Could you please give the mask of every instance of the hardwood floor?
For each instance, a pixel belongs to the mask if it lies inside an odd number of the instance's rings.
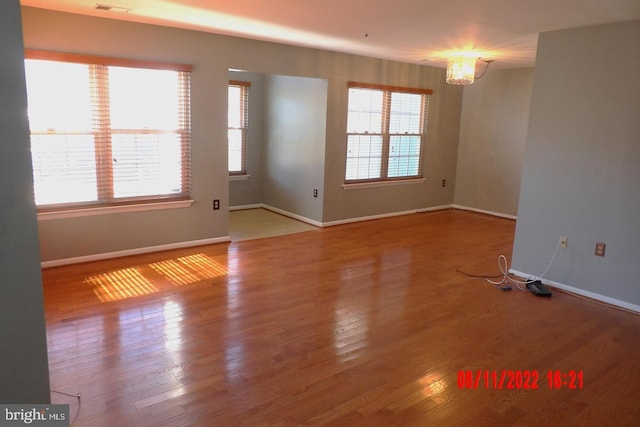
[[[52,389],[81,395],[80,407],[74,398],[53,393],[53,403],[69,403],[74,426],[293,426],[306,425],[363,426],[640,425],[640,316],[556,291],[549,300],[518,291],[502,292],[481,280],[462,276],[456,269],[477,273],[497,273],[497,256],[502,253],[510,257],[515,222],[462,211],[447,211],[412,215],[346,225],[280,237],[200,247],[43,270],[51,381]],[[500,375],[526,370],[539,374],[536,390],[500,388]],[[582,371],[583,389],[549,389],[547,371]],[[470,390],[458,388],[458,371],[474,371]],[[482,373],[475,388],[475,371]],[[493,371],[497,373],[496,387],[492,381]]]

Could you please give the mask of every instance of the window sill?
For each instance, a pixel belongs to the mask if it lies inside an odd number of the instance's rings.
[[[60,210],[48,212],[39,212],[37,215],[39,221],[61,219],[90,216],[129,212],[134,212],[183,208],[189,207],[193,204],[194,200],[181,200],[177,201],[173,201],[115,206],[109,206],[90,208],[85,208],[69,210]]]
[[[366,182],[360,183],[355,183],[343,184],[343,190],[353,190],[357,189],[366,188],[382,187],[403,185],[414,184],[420,184],[425,182],[425,178],[416,178],[414,179],[408,179],[385,181]]]
[[[241,181],[248,180],[250,177],[249,173],[244,175],[229,175],[229,181]]]

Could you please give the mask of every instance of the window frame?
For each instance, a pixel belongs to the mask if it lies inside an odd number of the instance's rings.
[[[90,73],[89,82],[94,92],[99,94],[96,100],[97,107],[92,108],[92,120],[97,123],[89,133],[94,136],[96,186],[97,200],[87,201],[40,204],[36,206],[38,214],[49,214],[59,212],[65,215],[73,211],[86,211],[92,214],[99,212],[111,212],[124,211],[139,205],[142,210],[150,210],[150,205],[183,207],[191,204],[191,100],[190,75],[193,69],[191,65],[81,54],[25,49],[25,60],[40,60],[87,65]],[[113,166],[111,160],[112,136],[122,132],[124,130],[111,128],[108,119],[99,118],[94,115],[109,114],[108,96],[104,92],[110,90],[100,80],[98,73],[108,72],[109,66],[154,70],[174,71],[178,73],[180,92],[178,110],[183,126],[175,130],[180,142],[181,182],[181,192],[174,194],[162,194],[122,197],[114,197],[115,182],[113,178]],[[166,134],[167,130],[141,128],[126,131],[137,131],[137,134]],[[56,131],[30,130],[30,134],[65,134],[69,131]]]
[[[369,184],[401,183],[405,181],[423,180],[424,147],[427,133],[428,113],[430,97],[433,93],[433,89],[417,88],[365,83],[350,81],[347,84],[347,122],[349,118],[349,93],[351,89],[374,90],[382,92],[381,118],[382,122],[380,133],[367,132],[350,132],[347,127],[345,146],[345,159],[344,186],[357,186]],[[380,178],[369,178],[347,179],[348,168],[347,164],[349,160],[348,152],[349,136],[371,136],[382,136],[382,149],[380,171]],[[391,99],[393,93],[399,93],[421,95],[420,132],[416,134],[400,133],[390,133]],[[420,136],[420,147],[418,163],[418,173],[414,175],[409,175],[394,177],[389,177],[390,142],[392,137],[397,135],[408,136]]]
[[[240,102],[240,127],[230,127],[228,117],[227,120],[228,124],[227,133],[227,148],[229,153],[230,151],[229,131],[234,130],[239,130],[241,133],[241,170],[237,171],[229,171],[229,163],[227,168],[229,176],[232,177],[244,176],[248,175],[247,157],[248,143],[249,111],[249,95],[251,84],[249,81],[237,80],[229,80],[228,85],[228,89],[231,87],[239,87],[241,91]]]

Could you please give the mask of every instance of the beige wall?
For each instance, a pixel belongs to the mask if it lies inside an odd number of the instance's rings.
[[[504,215],[516,216],[517,212],[523,154],[527,130],[534,71],[530,68],[506,70],[489,70],[482,79],[478,80],[472,85],[465,87],[463,95],[454,204]]]
[[[262,73],[327,79],[327,111],[322,221],[327,222],[445,205],[453,203],[453,186],[440,187],[441,179],[453,180],[455,173],[462,88],[445,85],[443,69],[375,59],[339,53],[262,42],[184,30],[53,12],[40,9],[23,8],[24,42],[30,48],[193,64],[192,85],[192,169],[194,205],[190,208],[161,211],[125,213],[40,222],[41,252],[44,261],[181,242],[222,237],[228,235],[229,184],[227,174],[226,131],[226,95],[229,69],[239,69]],[[429,130],[425,152],[425,184],[346,191],[341,188],[344,180],[347,84],[351,80],[373,83],[429,88],[434,90],[430,106]],[[211,208],[212,199],[220,199],[222,209],[214,212]]]

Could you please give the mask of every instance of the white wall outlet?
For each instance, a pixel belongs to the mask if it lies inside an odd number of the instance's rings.
[[[565,249],[567,248],[568,244],[568,237],[564,236],[560,236],[559,239],[559,244],[560,248]]]

